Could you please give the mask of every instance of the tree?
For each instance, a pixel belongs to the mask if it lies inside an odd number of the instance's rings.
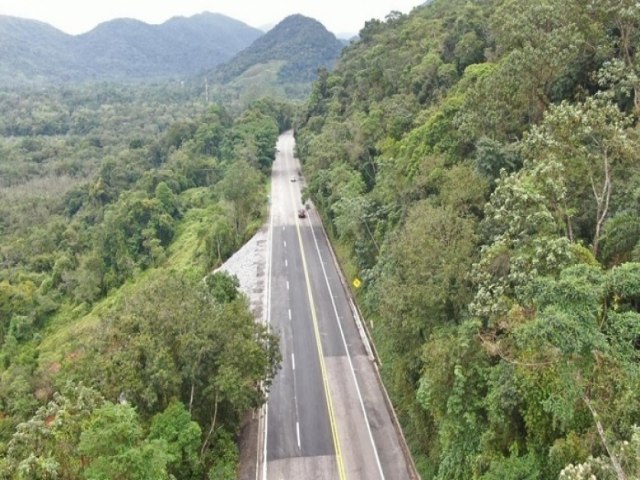
[[[220,271],[209,275],[205,278],[205,282],[211,295],[216,302],[223,304],[235,301],[239,296],[239,289],[240,285],[238,279],[235,275],[231,275],[224,271]]]
[[[217,187],[223,198],[228,201],[231,208],[234,229],[236,234],[239,238],[243,237],[246,229],[250,222],[257,217],[262,208],[264,197],[263,181],[258,171],[253,168],[244,160],[239,160],[234,162],[229,166],[224,178],[218,183]]]
[[[4,464],[0,463],[0,475],[5,475],[7,479],[24,480],[28,479],[41,480],[51,480],[59,478],[80,479],[88,460],[79,453],[78,446],[83,429],[95,411],[103,405],[105,400],[98,392],[82,385],[68,384],[62,393],[56,393],[48,404],[39,408],[30,420],[19,424],[9,443]]]
[[[619,479],[619,472],[616,472],[608,458],[602,457],[589,457],[586,462],[579,464],[571,464],[565,467],[561,472],[559,476],[559,480],[589,480],[595,478],[603,480],[608,480]],[[630,441],[622,440],[615,442],[614,449],[616,456],[620,458],[621,464],[628,478],[637,478],[640,474],[640,427],[634,426]]]
[[[474,274],[479,287],[473,306],[474,312],[484,317],[504,315],[509,309],[517,290],[529,280],[528,275],[550,274],[569,264],[580,248],[571,244],[580,240],[591,241],[592,254],[597,257],[604,224],[612,210],[611,199],[613,189],[635,157],[634,141],[625,132],[628,120],[615,105],[593,98],[582,104],[572,105],[565,103],[550,109],[543,123],[527,134],[521,146],[525,162],[523,168],[510,176],[503,174],[485,210],[486,218],[483,223],[483,230],[490,240],[483,250],[482,258],[475,268]]]
[[[432,342],[437,343],[443,339],[435,333],[445,326],[455,325],[464,318],[467,303],[471,297],[470,285],[463,279],[473,260],[475,243],[474,221],[460,214],[449,206],[439,207],[433,206],[429,200],[423,200],[412,207],[408,214],[403,228],[395,233],[384,246],[375,272],[379,274],[379,278],[373,277],[375,285],[367,294],[369,303],[375,305],[380,316],[376,329],[384,349],[389,352],[385,366],[386,377],[390,381],[389,385],[395,395],[400,415],[408,419],[421,444],[425,445],[433,434],[425,420],[425,416],[436,416],[435,412],[422,401],[416,403],[416,391],[420,383],[425,381],[424,372],[435,366],[442,367],[442,360],[426,365],[425,344],[432,345],[430,349],[434,352],[439,351]]]
[[[640,295],[640,264],[626,264],[607,273],[594,266],[577,265],[564,269],[557,279],[541,278],[531,285],[532,299],[536,309],[534,318],[515,329],[512,340],[506,339],[500,348],[520,369],[536,383],[541,382],[545,384],[541,407],[563,431],[581,423],[580,414],[588,414],[592,420],[592,426],[618,479],[626,478],[620,458],[611,442],[611,433],[629,428],[619,424],[621,418],[625,418],[640,407],[640,398],[635,388],[640,376],[638,365],[637,328],[640,323],[640,314],[634,302]]]
[[[177,216],[179,211],[178,202],[173,192],[165,182],[161,180],[156,187],[155,192],[155,196],[159,201],[166,212],[173,217]]]
[[[86,478],[90,480],[170,480],[166,467],[170,460],[166,442],[162,440],[145,440],[138,416],[133,407],[127,404],[114,404],[107,402],[93,412],[86,427],[82,431],[77,450],[88,459],[85,474]]]
[[[620,212],[609,219],[604,226],[602,238],[603,242],[602,256],[605,261],[612,261],[617,262],[621,260],[629,260],[636,261],[640,260],[640,218],[633,208]]]
[[[166,272],[149,281],[144,289],[125,299],[117,309],[104,319],[106,329],[99,343],[105,375],[101,382],[103,390],[115,397],[123,392],[128,400],[137,406],[146,418],[167,408],[173,399],[179,399],[204,431],[204,440],[200,447],[200,457],[205,456],[216,437],[217,429],[235,429],[243,413],[258,406],[264,401],[266,391],[276,371],[279,360],[277,341],[265,328],[255,322],[244,297],[229,294],[229,284],[224,295],[212,294],[204,281]]]
[[[549,110],[541,126],[534,129],[526,138],[523,145],[526,157],[533,162],[547,162],[553,159],[563,166],[563,178],[568,190],[567,235],[571,241],[581,236],[582,232],[590,232],[590,240],[594,256],[598,256],[604,223],[612,212],[611,198],[614,190],[637,159],[638,142],[626,132],[632,120],[620,111],[616,105],[600,98],[591,98],[582,103],[572,105],[566,102]]]
[[[600,78],[600,84],[615,88],[620,98],[631,97],[636,116],[640,113],[640,67],[638,63],[636,46],[640,37],[639,9],[637,3],[630,0],[617,1],[611,0],[596,3],[591,7],[602,23],[607,27],[611,37],[610,41],[617,54],[617,58],[605,64],[605,72]]]
[[[562,236],[564,228],[566,188],[563,182],[562,167],[558,162],[541,162],[510,175],[503,174],[485,209],[485,218],[480,227],[486,239],[482,248],[479,261],[473,266],[472,277],[477,287],[475,297],[470,306],[471,312],[488,322],[491,327],[505,328],[508,321],[508,313],[533,275],[543,275],[552,274],[573,261],[575,253],[569,239]]]
[[[172,402],[164,411],[155,415],[152,419],[149,431],[148,440],[163,440],[167,446],[167,453],[169,457],[168,466],[168,472],[176,478],[185,479],[196,478],[201,468],[198,455],[201,438],[201,430],[198,424],[192,420],[191,416],[183,404],[179,402]]]
[[[223,213],[216,213],[208,222],[210,227],[202,229],[201,234],[204,238],[204,242],[206,250],[206,262],[208,267],[220,265],[227,258],[231,255],[238,242],[231,220],[228,216]]]

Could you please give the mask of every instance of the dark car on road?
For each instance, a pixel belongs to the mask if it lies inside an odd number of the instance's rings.
[[[306,218],[306,210],[303,208],[302,208],[298,210],[298,217],[301,218]]]

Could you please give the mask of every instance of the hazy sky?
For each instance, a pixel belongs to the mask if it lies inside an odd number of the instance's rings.
[[[161,23],[175,15],[188,16],[205,11],[224,14],[242,21],[255,27],[277,23],[289,14],[299,13],[320,20],[333,33],[357,33],[368,19],[375,18],[383,19],[392,9],[406,13],[425,0],[245,0],[48,0],[0,0],[0,15],[8,15],[34,19],[46,22],[68,33],[76,34],[86,32],[102,22],[114,18],[128,17],[142,20],[148,23]]]

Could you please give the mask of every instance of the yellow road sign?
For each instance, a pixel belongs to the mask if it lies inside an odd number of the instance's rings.
[[[356,288],[360,288],[362,284],[361,280],[357,278],[356,277],[353,281],[353,286]]]

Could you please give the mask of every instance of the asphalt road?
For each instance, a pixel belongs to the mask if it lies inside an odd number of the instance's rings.
[[[280,136],[272,177],[267,293],[267,320],[272,330],[281,337],[282,367],[270,390],[264,425],[263,461],[257,475],[264,480],[299,479],[387,479],[400,480],[410,478],[409,469],[402,452],[400,440],[387,409],[372,358],[368,353],[350,307],[349,298],[342,284],[319,218],[311,206],[305,218],[298,218],[297,211],[302,208],[301,187],[305,184],[298,174],[300,166],[293,154],[294,140],[292,133],[288,132]]]

